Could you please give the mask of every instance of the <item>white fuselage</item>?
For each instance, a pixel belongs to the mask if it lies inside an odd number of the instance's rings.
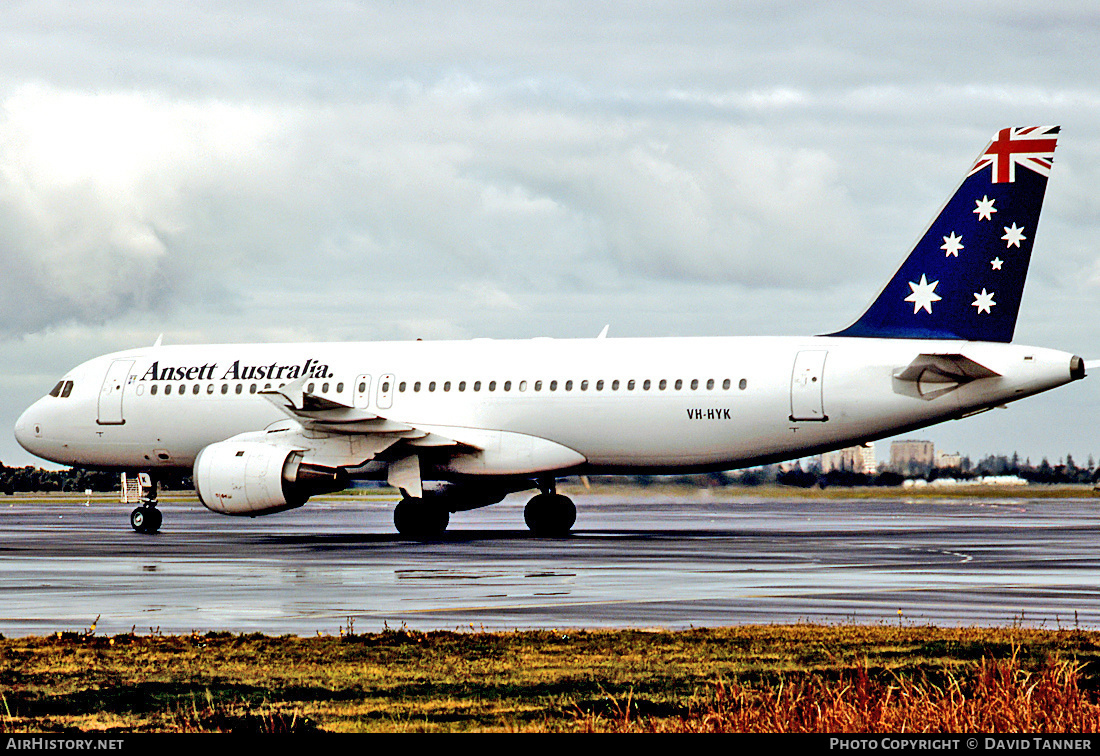
[[[1073,380],[1070,353],[1002,343],[824,337],[735,337],[620,339],[162,346],[122,351],[86,362],[64,377],[73,383],[66,396],[45,396],[26,411],[16,424],[16,438],[31,452],[57,463],[115,469],[188,468],[204,447],[242,433],[294,422],[256,392],[311,375],[309,393],[455,439],[470,431],[483,440],[498,432],[549,441],[584,458],[571,472],[661,472],[733,468],[803,456],[955,418],[1054,388]],[[920,355],[961,355],[1000,375],[965,382],[946,391],[924,393],[896,376]],[[464,469],[496,474],[490,466]]]

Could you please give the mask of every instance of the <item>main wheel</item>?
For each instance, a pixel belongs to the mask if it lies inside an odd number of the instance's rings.
[[[446,508],[434,502],[427,502],[422,498],[405,497],[396,505],[394,512],[394,524],[399,533],[405,536],[421,539],[428,539],[440,536],[446,529],[449,523],[449,513]]]
[[[568,497],[558,494],[538,494],[529,501],[524,510],[524,518],[527,525],[534,534],[539,536],[558,537],[567,535],[575,523],[576,519],[576,508],[573,502]]]
[[[157,533],[162,523],[162,515],[160,511],[154,507],[143,506],[135,509],[131,512],[130,519],[130,523],[133,529],[137,532],[145,534]]]

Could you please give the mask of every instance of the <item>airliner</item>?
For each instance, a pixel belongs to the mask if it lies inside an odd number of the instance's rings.
[[[19,417],[14,434],[25,450],[59,464],[150,475],[152,487],[130,518],[134,531],[155,534],[162,523],[156,504],[156,478],[167,471],[190,470],[201,503],[216,514],[254,516],[283,512],[361,479],[386,481],[403,494],[393,513],[398,533],[421,540],[444,532],[453,513],[494,504],[513,492],[537,490],[525,508],[525,522],[536,535],[565,536],[576,523],[575,503],[557,491],[557,479],[578,474],[662,474],[725,470],[777,462],[867,442],[985,411],[1083,378],[1094,363],[1063,351],[1011,344],[1059,127],[999,129],[869,309],[847,329],[805,337],[608,338],[560,339],[271,344],[163,345],[123,350],[79,364]]]

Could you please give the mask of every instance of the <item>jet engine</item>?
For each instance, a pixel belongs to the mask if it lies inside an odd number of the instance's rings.
[[[275,513],[302,506],[312,495],[337,491],[348,487],[347,473],[341,468],[331,468],[305,463],[303,451],[290,446],[272,444],[261,441],[231,439],[206,446],[195,459],[193,478],[200,501],[211,511],[229,515],[255,516]]]

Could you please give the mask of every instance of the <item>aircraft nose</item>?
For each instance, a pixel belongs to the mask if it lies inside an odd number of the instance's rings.
[[[23,412],[18,419],[15,425],[14,434],[17,441],[24,449],[34,454],[39,445],[35,440],[41,436],[41,426],[36,420],[33,406]]]

